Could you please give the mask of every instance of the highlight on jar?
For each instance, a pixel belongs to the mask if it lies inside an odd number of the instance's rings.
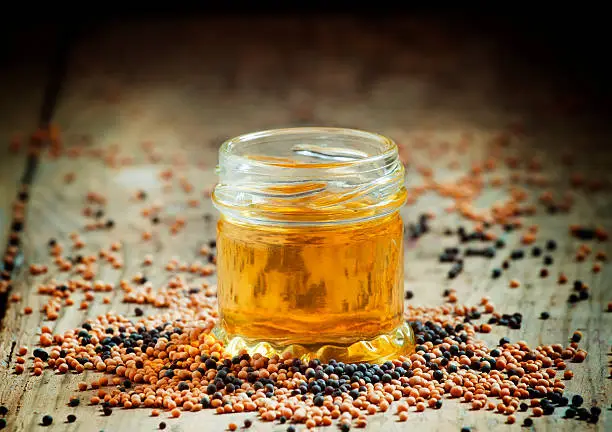
[[[414,334],[404,319],[404,290],[403,225],[399,211],[405,202],[404,169],[393,141],[381,135],[352,129],[308,127],[271,130],[246,134],[226,141],[220,148],[218,169],[219,181],[213,193],[213,202],[221,214],[217,228],[217,257],[219,320],[214,332],[226,345],[228,351],[235,356],[243,352],[268,356],[288,354],[303,360],[309,360],[381,363],[414,350]]]

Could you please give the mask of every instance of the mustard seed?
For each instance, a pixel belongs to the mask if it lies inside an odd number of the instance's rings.
[[[578,331],[574,332],[571,338],[571,342],[580,342],[582,338],[582,333]]]

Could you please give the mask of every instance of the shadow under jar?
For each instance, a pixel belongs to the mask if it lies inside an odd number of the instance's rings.
[[[325,362],[334,359],[345,362],[382,362],[409,352],[414,348],[414,335],[403,317],[403,224],[398,210],[405,203],[404,170],[394,141],[377,134],[348,129],[312,127],[261,131],[232,138],[221,146],[219,158],[219,182],[214,191],[213,200],[221,215],[217,229],[217,258],[219,321],[214,331],[234,356],[244,351],[268,356],[285,354],[305,360],[318,359]]]

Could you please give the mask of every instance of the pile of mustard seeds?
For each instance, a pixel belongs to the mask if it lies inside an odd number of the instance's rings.
[[[60,373],[98,372],[82,381],[67,404],[77,407],[81,401],[98,406],[107,417],[117,408],[146,408],[152,416],[166,417],[158,426],[163,430],[171,420],[192,411],[213,410],[218,414],[249,412],[254,414],[242,424],[228,423],[228,429],[249,428],[255,419],[287,425],[287,431],[295,431],[300,424],[307,428],[336,425],[343,431],[367,426],[370,416],[387,411],[403,422],[423,411],[443,409],[447,399],[457,399],[471,408],[504,416],[507,423],[533,424],[533,418],[550,415],[561,409],[565,417],[597,423],[602,410],[597,406],[586,406],[581,395],[565,396],[565,383],[575,375],[571,364],[584,362],[588,352],[580,348],[582,334],[578,331],[562,343],[532,347],[504,336],[496,346],[488,346],[478,335],[491,332],[493,326],[506,326],[510,332],[521,327],[522,314],[499,310],[485,297],[476,305],[462,305],[454,289],[444,291],[442,306],[414,306],[412,290],[406,292],[405,320],[413,327],[417,344],[414,353],[380,364],[307,361],[288,357],[230,356],[210,332],[217,319],[216,286],[208,278],[215,274],[216,243],[210,239],[199,250],[199,261],[184,262],[177,258],[157,263],[151,255],[141,256],[142,272],[126,275],[117,282],[100,279],[102,265],[122,271],[122,240],[113,235],[116,225],[123,223],[106,215],[107,197],[93,190],[84,195],[83,232],[69,234],[69,242],[47,239],[50,264],[26,263],[38,294],[48,299],[40,311],[21,305],[21,295],[12,291],[13,275],[17,269],[29,195],[24,183],[15,201],[12,225],[2,269],[0,290],[26,314],[40,313],[42,318],[54,322],[66,306],[86,310],[93,301],[108,303],[118,294],[124,302],[136,304],[133,317],[109,312],[63,333],[54,333],[49,326],[42,326],[37,348],[18,347],[13,367],[16,374],[42,375],[47,368]],[[503,253],[509,255],[500,268],[493,269],[492,279],[512,271],[511,261],[544,254],[540,277],[547,277],[557,243],[549,238],[544,248],[537,246],[538,226],[526,225],[524,219],[542,209],[550,213],[571,211],[572,196],[555,197],[545,190],[532,203],[526,190],[517,185],[521,177],[516,170],[507,179],[494,174],[500,152],[508,145],[509,133],[504,132],[491,139],[492,155],[481,164],[475,164],[455,182],[436,182],[430,168],[417,167],[424,180],[423,186],[410,188],[410,204],[427,191],[451,198],[454,204],[444,211],[460,213],[469,227],[443,227],[445,235],[457,237],[457,247],[446,248],[439,256],[440,265],[450,265],[448,279],[460,277],[466,259],[489,259]],[[117,149],[93,152],[80,147],[63,149],[56,129],[38,131],[30,142],[29,153],[47,157],[76,156],[97,158],[110,167],[130,165],[130,159],[119,157]],[[141,240],[151,242],[156,230],[163,229],[174,235],[183,230],[189,220],[179,215],[165,216],[163,206],[150,201],[146,190],[135,190],[132,202],[141,206]],[[589,263],[597,273],[608,259],[603,251],[594,251],[589,242],[606,242],[608,235],[601,227],[570,226],[568,234],[584,242],[576,253],[576,261]],[[193,209],[210,198],[210,187],[195,198],[192,184],[170,167],[158,173],[166,188],[179,187],[187,195],[186,206]],[[500,187],[508,182],[510,198],[486,210],[477,210],[472,204],[486,187]],[[528,185],[547,186],[539,160],[504,159],[513,171],[522,163],[527,169],[522,175]],[[426,214],[406,226],[407,241],[425,241],[436,225],[435,214]],[[108,246],[92,252],[87,245],[87,233],[100,231],[108,232]],[[587,284],[575,280],[568,305],[589,297]],[[169,275],[162,285],[147,280],[146,268],[159,267]],[[500,233],[518,235],[523,248],[507,252]],[[472,135],[464,134],[456,145],[458,152],[465,152]],[[605,188],[598,183],[590,186],[574,175],[572,187]],[[67,188],[76,179],[71,172],[63,177]],[[511,277],[509,288],[519,288],[522,281]],[[44,426],[54,422],[49,414],[40,421]],[[557,276],[559,285],[569,282],[562,273]],[[157,155],[151,144],[146,142],[145,151]],[[400,148],[403,159],[409,164],[406,149]],[[146,315],[144,307],[155,312]],[[544,310],[540,319],[549,318]],[[67,422],[79,421],[74,415]],[[0,418],[0,428],[7,424]]]

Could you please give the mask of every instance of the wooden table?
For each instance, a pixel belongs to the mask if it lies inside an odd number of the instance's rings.
[[[579,96],[555,93],[555,84],[538,75],[527,76],[528,65],[507,67],[509,61],[496,41],[456,34],[433,22],[408,20],[369,25],[341,17],[321,22],[305,18],[251,22],[235,19],[114,24],[92,29],[70,54],[67,76],[52,121],[59,126],[65,147],[83,144],[89,149],[115,149],[115,169],[95,158],[63,156],[57,159],[41,156],[31,188],[24,240],[24,265],[16,272],[11,293],[21,294],[22,301],[8,304],[0,335],[0,402],[8,407],[8,431],[38,430],[41,416],[50,412],[56,420],[48,430],[93,431],[155,430],[161,418],[151,418],[147,410],[115,410],[111,417],[101,416],[99,408],[82,406],[76,411],[65,404],[83,375],[45,373],[40,377],[14,374],[16,346],[35,347],[42,324],[61,332],[109,310],[133,315],[134,305],[123,303],[119,292],[105,305],[98,297],[87,311],[65,307],[56,322],[44,321],[37,310],[45,300],[35,293],[40,279],[27,274],[28,264],[46,262],[48,238],[66,239],[71,232],[80,232],[87,243],[86,252],[108,244],[109,239],[122,239],[125,268],[120,272],[104,271],[103,279],[115,282],[140,270],[140,258],[148,252],[161,263],[173,256],[191,260],[200,244],[214,237],[214,224],[201,215],[214,212],[209,199],[202,199],[199,207],[190,209],[183,191],[164,192],[157,177],[162,169],[181,163],[180,173],[194,185],[198,199],[215,181],[216,150],[223,138],[254,130],[302,124],[340,125],[388,133],[407,149],[410,159],[407,175],[409,188],[423,184],[417,168],[431,165],[437,180],[452,179],[463,171],[448,166],[456,160],[464,170],[489,155],[491,139],[514,123],[508,154],[536,156],[551,179],[550,190],[559,195],[569,189],[569,174],[578,170],[590,177],[611,181],[612,155],[602,129],[581,111]],[[477,303],[482,296],[489,296],[502,312],[523,312],[524,324],[520,331],[499,327],[483,338],[493,344],[501,335],[533,344],[565,342],[576,329],[584,333],[583,347],[590,352],[585,363],[569,365],[576,377],[567,383],[567,394],[581,393],[601,405],[604,411],[598,426],[561,418],[561,412],[535,421],[535,430],[612,430],[612,417],[608,411],[612,389],[608,367],[612,334],[612,314],[604,312],[612,297],[610,265],[597,274],[573,259],[578,242],[567,235],[569,223],[596,224],[612,230],[612,204],[609,193],[575,189],[575,208],[568,214],[549,214],[540,206],[536,215],[527,219],[540,226],[539,241],[554,238],[559,244],[549,279],[538,278],[542,260],[529,258],[513,264],[512,275],[524,282],[520,289],[508,290],[508,278],[490,279],[491,270],[504,259],[467,261],[464,273],[452,282],[446,278],[447,267],[436,261],[442,246],[454,243],[442,234],[443,228],[470,224],[455,214],[442,211],[449,201],[427,193],[403,211],[406,222],[414,222],[422,211],[434,212],[433,232],[407,245],[405,286],[416,294],[410,304],[442,304],[442,291],[454,287],[463,303]],[[2,100],[0,142],[7,143],[17,132],[27,138],[39,123],[39,108],[46,80],[46,58],[40,58],[39,66],[5,72],[12,97]],[[393,414],[373,416],[367,430],[456,430],[468,425],[477,431],[519,429],[520,425],[505,425],[503,416],[470,411],[466,405],[448,400],[442,410],[412,415],[408,423],[398,423]],[[187,215],[187,229],[174,237],[161,228],[151,243],[140,240],[144,227],[132,195],[140,188],[165,205],[167,218],[175,211]],[[0,164],[0,244],[6,244],[10,211],[27,160],[24,152],[12,153],[3,147]],[[117,223],[112,235],[83,232],[83,196],[92,190],[110,197],[105,213]],[[167,421],[171,430],[222,430],[228,423],[254,415],[217,416],[207,411]],[[573,306],[566,301],[572,286],[556,284],[556,274],[562,268],[571,282],[578,277],[591,286],[591,298]],[[476,205],[485,208],[508,195],[508,187],[486,188]],[[473,134],[465,154],[439,150],[445,141],[455,146],[467,132]],[[160,159],[153,163],[143,150],[144,141],[154,142]],[[252,431],[285,430],[285,426],[255,422]],[[518,182],[537,198],[543,189],[524,184],[524,169]],[[559,164],[562,153],[572,151],[572,168]],[[518,235],[505,235],[509,250],[519,242]],[[593,246],[611,256],[610,241]],[[146,274],[151,281],[162,280],[162,269]],[[62,422],[71,411],[79,417],[73,425]],[[509,176],[511,170],[503,165],[495,174]],[[35,308],[32,316],[21,313],[26,304]],[[65,174],[74,172],[75,182],[66,185]],[[550,320],[538,320],[541,311],[550,311]]]

